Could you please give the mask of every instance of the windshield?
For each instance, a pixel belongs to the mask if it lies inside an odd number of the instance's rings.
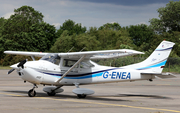
[[[48,54],[42,57],[40,60],[44,60],[48,61],[57,65],[59,65],[60,61],[60,57],[57,55],[59,54],[53,53],[52,54]]]

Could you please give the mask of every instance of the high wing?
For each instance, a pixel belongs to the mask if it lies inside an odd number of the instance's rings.
[[[36,52],[31,52],[17,51],[4,51],[5,55],[6,54],[21,55],[30,56],[42,57],[48,54],[49,53]]]
[[[108,50],[96,51],[92,51],[78,52],[62,53],[57,54],[61,57],[65,57],[71,59],[78,59],[85,55],[86,55],[85,59],[104,59],[115,58],[127,56],[139,54],[144,54],[143,52],[135,51],[136,50],[124,49],[121,49],[117,50]]]
[[[96,51],[92,51],[78,52],[62,53],[57,54],[61,57],[71,58],[74,59],[74,58],[77,59],[81,58],[84,54],[85,55],[87,56],[84,58],[93,59],[104,59],[115,58],[127,56],[139,54],[144,54],[143,52],[135,51],[136,50],[124,49],[121,49],[117,50],[108,50]],[[49,53],[36,52],[32,52],[16,51],[4,51],[5,55],[6,54],[21,55],[30,56],[42,57],[48,54]]]
[[[110,50],[94,51],[90,51],[78,52],[62,53],[57,54],[61,57],[63,57],[67,59],[74,59],[78,60],[82,57],[84,58],[81,60],[88,59],[106,59],[115,58],[127,56],[139,54],[144,54],[143,52],[135,51],[136,50],[124,49],[120,49],[118,50]],[[5,54],[7,54],[20,55],[31,56],[31,57],[35,62],[35,58],[33,57],[42,57],[50,53],[35,52],[31,52],[19,51],[4,51]]]

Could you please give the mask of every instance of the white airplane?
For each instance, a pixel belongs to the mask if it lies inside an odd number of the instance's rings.
[[[147,59],[142,62],[122,67],[114,67],[102,66],[95,63],[90,59],[104,59],[121,57],[130,55],[145,54],[138,51],[126,49],[115,50],[93,51],[78,52],[58,53],[49,53],[33,52],[11,51],[6,51],[3,53],[9,54],[22,55],[31,56],[34,61],[29,61],[25,60],[19,63],[9,66],[14,69],[11,69],[8,73],[9,75],[12,71],[16,70],[19,75],[24,81],[24,82],[28,81],[34,85],[32,89],[28,93],[29,97],[34,97],[36,94],[35,88],[37,88],[37,85],[50,85],[42,89],[50,96],[54,96],[56,93],[60,93],[64,91],[61,87],[64,86],[77,86],[72,92],[76,94],[80,98],[84,98],[88,95],[94,94],[93,90],[78,87],[81,85],[94,84],[102,83],[121,82],[130,81],[143,80],[147,80],[151,81],[157,77],[164,78],[171,78],[176,76],[170,73],[162,73],[163,68],[175,43],[167,41],[162,41],[158,47],[155,50]],[[35,56],[42,57],[39,61],[35,61]]]

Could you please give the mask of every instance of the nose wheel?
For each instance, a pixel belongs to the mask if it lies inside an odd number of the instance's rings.
[[[32,90],[29,90],[28,95],[29,97],[33,97],[36,96],[36,91],[34,89],[30,89]]]
[[[33,97],[37,95],[36,94],[35,88],[39,88],[35,85],[37,84],[34,84],[33,88],[28,91],[28,95],[29,97]]]

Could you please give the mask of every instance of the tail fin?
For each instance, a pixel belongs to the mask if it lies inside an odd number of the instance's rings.
[[[144,70],[145,72],[160,73],[162,72],[163,68],[164,67],[166,62],[175,43],[167,41],[162,41],[160,44],[155,50],[147,59],[142,62],[135,64],[123,67],[126,68],[128,68],[140,70]]]

